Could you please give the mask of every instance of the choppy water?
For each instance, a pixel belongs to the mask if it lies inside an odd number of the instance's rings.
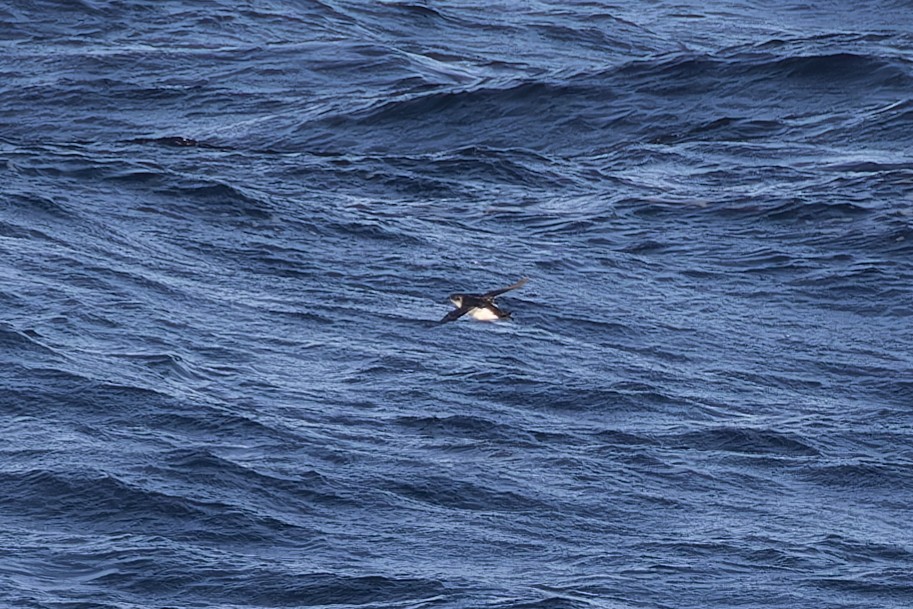
[[[913,605],[913,70],[913,6],[908,2],[721,3],[248,1],[230,2],[14,1],[0,8],[0,517],[0,605],[25,608],[305,607],[388,608],[906,608]],[[454,291],[484,292],[525,276],[529,285],[500,298],[513,322],[438,324]]]

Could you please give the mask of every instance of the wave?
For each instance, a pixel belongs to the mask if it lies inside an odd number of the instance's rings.
[[[426,603],[433,603],[448,592],[444,585],[432,579],[374,575],[359,576],[343,574],[301,571],[297,569],[284,569],[277,573],[274,568],[265,565],[250,571],[237,570],[210,578],[190,586],[192,596],[203,599],[209,604],[214,598],[218,602],[259,606],[422,606]],[[184,586],[177,581],[170,582],[155,582],[167,589]]]
[[[47,355],[53,359],[58,359],[62,357],[58,351],[45,344],[40,333],[33,330],[17,330],[5,322],[0,322],[0,352],[4,358],[17,363],[27,362],[33,356],[38,356],[42,362]]]
[[[314,471],[289,471],[283,475],[242,466],[202,449],[176,449],[148,460],[141,475],[100,473],[85,469],[88,464],[59,471],[40,469],[1,472],[0,477],[4,505],[15,510],[21,520],[53,522],[61,518],[69,524],[81,523],[86,531],[96,535],[121,535],[128,531],[132,535],[163,536],[176,542],[268,543],[275,545],[310,543],[323,534],[314,528],[314,516],[337,518],[341,509],[361,508],[352,490],[333,482]],[[243,441],[250,443],[249,435]]]
[[[913,481],[913,477],[904,462],[895,463],[872,460],[847,460],[845,463],[830,461],[806,467],[803,473],[803,477],[813,483],[829,488],[844,489],[857,492],[861,489],[866,489],[870,492],[882,491],[887,493],[887,497],[891,497],[896,489],[903,488],[908,488]]]
[[[565,593],[545,588],[541,593],[546,597],[535,600],[522,600],[514,599],[497,601],[485,605],[486,609],[593,609],[603,604],[604,599],[596,597],[590,599],[576,590]]]
[[[349,496],[351,492],[342,485],[313,470],[296,471],[282,474],[245,466],[201,448],[189,449],[175,449],[162,454],[156,465],[148,468],[148,474],[157,473],[171,485],[178,481],[204,490],[207,495],[230,497],[245,496],[245,503],[258,504],[261,512],[327,514],[342,509],[357,507],[361,504]],[[226,430],[221,426],[222,434]]]
[[[569,444],[575,440],[570,436],[556,432],[497,423],[483,417],[467,415],[451,415],[440,417],[399,417],[396,422],[406,431],[433,440],[460,441],[468,440],[473,444],[492,444],[513,448],[542,446],[556,443]],[[459,450],[459,444],[455,444],[454,449]]]
[[[73,550],[73,537],[54,546],[54,552],[23,561],[17,584],[24,587],[27,582],[35,587],[33,595],[47,594],[48,582],[67,582],[69,598],[92,597],[91,607],[108,608],[147,605],[152,596],[161,607],[177,607],[190,605],[236,607],[299,607],[348,606],[383,607],[396,606],[423,607],[436,605],[451,591],[436,579],[397,575],[353,574],[341,569],[337,572],[315,566],[316,558],[313,553],[322,550],[315,544],[301,546],[311,552],[309,564],[291,562],[280,568],[266,557],[234,552],[230,541],[223,543],[217,552],[198,544],[180,544],[159,535],[122,534],[108,537],[109,543],[96,541]]]
[[[671,407],[679,406],[680,402],[664,390],[660,384],[651,384],[623,381],[609,387],[557,385],[543,382],[530,383],[525,387],[516,376],[504,377],[498,374],[491,374],[494,385],[504,385],[505,389],[491,388],[485,389],[486,395],[498,399],[501,403],[526,409],[549,412],[640,412],[663,411]]]
[[[512,490],[501,484],[485,484],[443,475],[422,475],[413,477],[408,480],[401,479],[378,482],[379,487],[411,503],[415,502],[445,509],[475,512],[537,512],[551,507],[545,501],[518,490]]]
[[[818,450],[795,434],[783,433],[770,430],[732,427],[724,427],[683,433],[662,437],[663,443],[668,446],[685,447],[694,450],[728,452],[755,455],[766,455],[786,457],[815,457],[820,455]]]
[[[169,196],[172,202],[170,206],[192,211],[197,216],[224,218],[241,218],[262,221],[269,220],[272,216],[269,203],[263,195],[243,186],[213,179],[196,178],[191,181],[171,181],[158,191]]]
[[[362,149],[358,142],[369,141],[388,150],[400,150],[405,142],[413,150],[429,150],[433,142],[459,148],[471,141],[496,148],[509,148],[514,141],[524,141],[531,150],[573,152],[609,146],[614,142],[635,140],[669,144],[694,140],[737,141],[775,138],[788,133],[792,138],[803,138],[802,129],[791,117],[804,116],[818,108],[833,112],[828,103],[845,103],[843,91],[849,86],[866,91],[865,95],[877,101],[882,92],[903,95],[913,84],[913,75],[902,59],[843,52],[790,56],[745,51],[718,55],[674,54],[619,64],[603,71],[547,75],[541,78],[401,95],[366,107],[348,109],[333,116],[303,123],[297,133],[307,139],[295,145],[331,151],[333,143],[347,142],[347,148]],[[770,100],[762,114],[752,116],[743,109],[749,101],[761,98]],[[694,106],[711,90],[715,97],[702,107]],[[898,129],[892,137],[904,137]],[[780,109],[771,116],[771,107]]]

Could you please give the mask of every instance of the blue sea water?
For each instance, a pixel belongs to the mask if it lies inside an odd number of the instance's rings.
[[[352,609],[909,608],[913,602],[913,8],[906,0],[775,2],[430,1],[274,0],[164,2],[11,0],[0,12],[0,607],[39,609],[330,607]],[[499,298],[512,321],[440,323],[452,291],[485,292],[523,277],[530,283]]]

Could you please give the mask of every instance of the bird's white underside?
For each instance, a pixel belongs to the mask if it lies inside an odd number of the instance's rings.
[[[482,321],[493,321],[499,319],[499,318],[494,312],[487,308],[473,308],[467,313],[472,317],[477,320]]]

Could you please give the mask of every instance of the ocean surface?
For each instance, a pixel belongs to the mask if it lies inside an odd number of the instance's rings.
[[[523,609],[910,608],[913,600],[913,8],[910,0],[725,2],[229,0],[166,2],[11,0],[0,8],[0,607],[22,609],[140,609],[312,607],[342,609]],[[498,297],[510,321],[440,323],[452,292],[483,293],[526,277],[526,286]]]

